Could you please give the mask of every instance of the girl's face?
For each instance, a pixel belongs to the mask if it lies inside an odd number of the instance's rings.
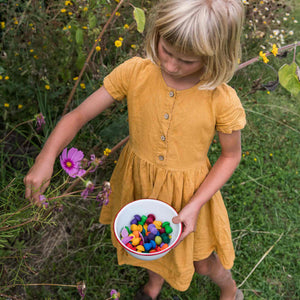
[[[203,66],[203,62],[201,57],[192,55],[183,54],[179,53],[176,49],[162,38],[160,38],[158,44],[158,57],[160,61],[160,65],[163,75],[172,80],[185,80],[189,81],[194,84],[200,81],[200,77],[202,72]]]

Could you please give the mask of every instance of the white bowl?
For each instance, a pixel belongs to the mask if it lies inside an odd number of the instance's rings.
[[[158,200],[150,199],[139,199],[141,200],[136,200],[128,204],[121,209],[116,216],[114,222],[114,233],[118,241],[127,252],[136,258],[143,260],[154,260],[160,258],[168,253],[175,245],[178,241],[180,237],[182,230],[182,223],[176,224],[172,223],[172,218],[178,215],[175,209],[168,204],[164,202]],[[133,250],[126,246],[121,240],[121,233],[122,229],[126,226],[130,227],[130,223],[134,216],[135,215],[143,215],[147,216],[149,214],[155,214],[156,220],[164,222],[168,221],[173,230],[171,234],[171,239],[168,247],[162,251],[151,253],[141,253]]]

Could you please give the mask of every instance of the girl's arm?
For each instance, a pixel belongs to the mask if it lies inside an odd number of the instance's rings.
[[[230,134],[218,133],[222,150],[220,156],[212,168],[203,182],[187,204],[179,213],[178,217],[173,218],[173,222],[176,223],[182,222],[184,226],[184,230],[180,239],[181,242],[185,237],[196,229],[198,215],[201,208],[206,202],[210,200],[215,193],[227,182],[240,162],[241,156],[241,135],[240,131],[235,131]]]
[[[49,184],[53,171],[53,167],[55,160],[61,151],[70,143],[77,133],[87,122],[95,117],[111,105],[114,100],[106,90],[104,87],[101,87],[75,109],[63,117],[58,123],[47,140],[42,150],[36,159],[34,164],[24,179],[24,183],[26,188],[25,197],[39,205],[39,195],[45,191]]]

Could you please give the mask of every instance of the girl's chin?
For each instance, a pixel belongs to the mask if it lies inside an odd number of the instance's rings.
[[[182,77],[177,73],[171,73],[163,69],[162,68],[162,72],[167,76],[171,77],[175,79],[178,79]]]

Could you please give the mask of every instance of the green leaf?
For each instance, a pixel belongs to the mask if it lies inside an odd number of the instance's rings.
[[[137,28],[138,32],[143,33],[145,27],[145,23],[146,19],[145,18],[145,14],[143,10],[139,8],[135,7],[134,8],[134,12],[133,10],[134,18],[137,24]]]
[[[95,15],[94,14],[90,14],[88,18],[89,24],[89,28],[92,29],[95,27],[96,27],[97,21],[97,19]]]
[[[78,56],[76,60],[76,66],[80,71],[83,68],[86,58],[85,54],[81,51],[78,54]]]
[[[279,76],[279,80],[280,84],[294,96],[298,96],[300,92],[300,83],[296,73],[297,69],[297,64],[295,63],[290,64],[292,65],[286,65],[288,64],[283,65],[279,70],[278,74]]]
[[[76,42],[78,45],[82,45],[83,43],[83,30],[79,28],[76,30]]]

